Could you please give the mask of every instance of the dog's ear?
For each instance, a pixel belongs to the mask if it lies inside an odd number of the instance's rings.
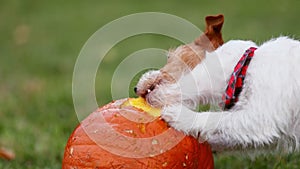
[[[210,51],[214,50],[220,46],[224,43],[221,32],[224,21],[224,16],[221,14],[214,16],[206,16],[205,20],[206,22],[206,27],[205,31],[200,37],[195,40],[195,44],[196,44],[205,49],[209,51]]]
[[[206,16],[205,21],[206,19],[206,33],[212,34],[216,34],[221,33],[221,31],[224,21],[224,17],[221,13],[220,15],[214,16]]]

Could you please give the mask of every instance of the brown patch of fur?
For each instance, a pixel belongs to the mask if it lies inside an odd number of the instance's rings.
[[[189,48],[182,54],[181,59],[186,65],[188,68],[192,70],[195,67],[205,58],[204,50],[198,49],[196,48],[198,47],[190,46],[186,46]]]
[[[224,16],[220,14],[221,15],[213,16],[208,16],[205,18],[206,22],[206,28],[204,33],[192,43],[182,46],[181,47],[182,49],[180,54],[178,54],[181,60],[184,64],[181,64],[182,69],[176,67],[178,71],[179,70],[186,69],[186,65],[189,70],[191,70],[202,61],[205,57],[205,51],[209,51],[210,52],[214,50],[220,46],[224,43],[221,32],[222,26],[224,22]],[[165,67],[174,67],[175,65],[172,66],[173,61],[169,61]],[[169,70],[168,70],[167,72],[173,72]],[[180,66],[178,65],[176,63],[176,66]],[[171,66],[166,66],[170,64]],[[164,68],[165,70],[166,72],[166,68]]]
[[[172,80],[180,78],[181,74],[191,70],[202,61],[205,57],[205,50],[210,52],[214,50],[220,46],[224,43],[221,32],[222,27],[224,20],[224,15],[218,15],[216,16],[208,16],[205,18],[206,22],[206,28],[204,33],[192,43],[178,47],[175,51],[178,52],[170,52],[167,64],[160,70],[165,73],[167,72],[170,75],[164,75],[165,80],[172,79]]]
[[[196,67],[205,57],[205,52],[207,51],[211,52],[220,46],[224,43],[222,37],[221,31],[224,20],[224,15],[218,15],[216,16],[208,16],[205,18],[206,22],[206,28],[204,33],[192,43],[180,46],[174,50],[169,51],[167,63],[164,67],[160,69],[159,75],[153,75],[153,77],[147,76],[146,80],[140,81],[137,86],[136,93],[140,96],[144,97],[158,85],[162,84],[171,83],[175,83],[182,75],[187,73]]]

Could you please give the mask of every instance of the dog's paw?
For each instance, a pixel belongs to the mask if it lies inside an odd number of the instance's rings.
[[[196,123],[197,125],[196,119],[197,121],[197,114],[186,107],[184,106],[178,105],[180,106],[170,106],[164,107],[163,111],[162,112],[162,118],[171,126],[177,130],[184,132],[186,134],[192,134],[195,128],[197,128]]]

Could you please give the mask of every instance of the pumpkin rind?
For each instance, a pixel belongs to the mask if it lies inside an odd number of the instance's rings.
[[[213,168],[213,158],[210,146],[206,142],[200,143],[192,137],[186,136],[170,127],[164,121],[157,117],[154,118],[141,110],[131,106],[123,107],[121,106],[125,99],[110,103],[92,113],[77,126],[69,138],[65,150],[62,165],[62,169],[76,169],[99,168],[103,169],[114,168],[136,169],[173,168],[208,169]],[[104,125],[110,125],[109,129]],[[168,144],[173,145],[168,147]]]

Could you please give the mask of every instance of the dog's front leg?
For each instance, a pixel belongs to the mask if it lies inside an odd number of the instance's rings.
[[[162,114],[163,119],[167,121],[170,125],[176,129],[185,133],[185,134],[192,135],[196,137],[198,137],[200,133],[202,137],[206,137],[206,134],[216,129],[219,123],[223,117],[229,114],[228,112],[222,112],[224,113],[216,112],[215,113],[209,112],[204,112],[202,113],[193,111],[186,107],[181,105],[177,105],[173,106],[169,106],[164,108]]]
[[[201,139],[201,140],[207,140],[212,146],[214,150],[220,151],[226,149],[228,150],[233,149],[245,149],[262,146],[269,145],[276,141],[279,137],[280,133],[272,119],[269,119],[261,116],[257,116],[250,113],[245,110],[243,110],[232,112],[228,111],[216,112],[195,112],[183,106],[178,106],[173,106],[163,108],[162,116],[170,125],[176,129],[185,133]]]

